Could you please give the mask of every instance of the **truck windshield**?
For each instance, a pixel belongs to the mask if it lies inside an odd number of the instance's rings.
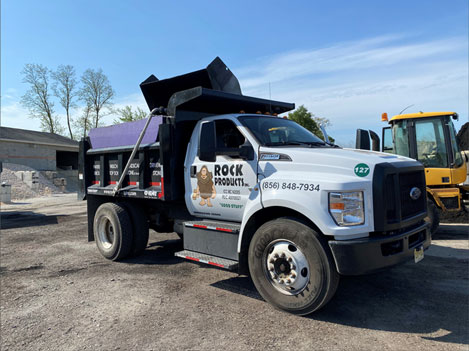
[[[425,167],[436,168],[448,168],[448,159],[443,128],[442,118],[432,118],[430,119],[423,119],[415,121],[415,127],[417,150],[417,158]]]
[[[308,130],[296,123],[290,120],[276,117],[250,116],[242,116],[238,118],[242,124],[250,130],[261,144],[265,146],[276,146],[295,145],[300,146],[305,145],[309,147],[314,146],[325,146],[327,144]]]

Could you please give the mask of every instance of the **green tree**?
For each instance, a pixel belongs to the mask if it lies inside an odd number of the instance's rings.
[[[125,122],[129,122],[139,120],[144,118],[148,115],[147,114],[144,110],[139,107],[134,111],[131,106],[127,105],[123,108],[114,110],[115,113],[119,115],[119,118],[114,120],[112,123],[117,124]]]
[[[292,120],[310,131],[317,136],[323,140],[325,139],[323,134],[320,128],[321,123],[326,127],[330,126],[331,122],[327,118],[317,117],[313,114],[307,110],[307,109],[304,105],[300,105],[295,111],[288,113],[288,119]],[[329,135],[329,140],[334,143],[334,139]]]

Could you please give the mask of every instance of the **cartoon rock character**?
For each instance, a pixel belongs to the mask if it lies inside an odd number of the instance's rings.
[[[212,178],[213,178],[212,173],[208,171],[208,168],[204,165],[197,174],[197,187],[194,191],[192,197],[193,200],[196,200],[200,194],[201,200],[199,205],[204,206],[206,203],[208,207],[212,207],[210,199],[214,199],[216,196],[216,192]]]

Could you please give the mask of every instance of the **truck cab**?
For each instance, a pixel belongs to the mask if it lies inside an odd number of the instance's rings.
[[[88,201],[88,240],[94,241],[103,256],[114,261],[141,254],[147,245],[149,227],[159,232],[176,231],[183,239],[183,250],[175,254],[182,258],[236,271],[250,276],[262,297],[278,308],[296,314],[309,314],[324,306],[334,295],[341,275],[365,274],[410,260],[420,261],[430,242],[426,213],[425,178],[423,166],[417,161],[398,155],[342,148],[325,142],[298,124],[278,115],[294,108],[294,104],[245,96],[241,94],[238,82],[219,58],[203,70],[161,81],[152,76],[142,84],[142,90],[152,112],[147,120],[92,130],[89,137],[80,143],[80,173],[82,196]]]

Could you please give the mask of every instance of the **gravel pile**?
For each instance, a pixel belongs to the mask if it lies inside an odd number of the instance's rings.
[[[458,133],[457,135],[459,143],[460,149],[463,150],[469,150],[469,122],[466,122],[461,128]]]
[[[64,193],[61,190],[39,172],[29,167],[21,165],[8,163],[3,163],[3,170],[0,176],[0,183],[4,182],[11,185],[11,200],[18,200],[46,196],[53,194]],[[32,171],[37,172],[38,177],[37,181],[38,181],[33,190],[24,182],[19,179],[14,173],[19,171]]]

